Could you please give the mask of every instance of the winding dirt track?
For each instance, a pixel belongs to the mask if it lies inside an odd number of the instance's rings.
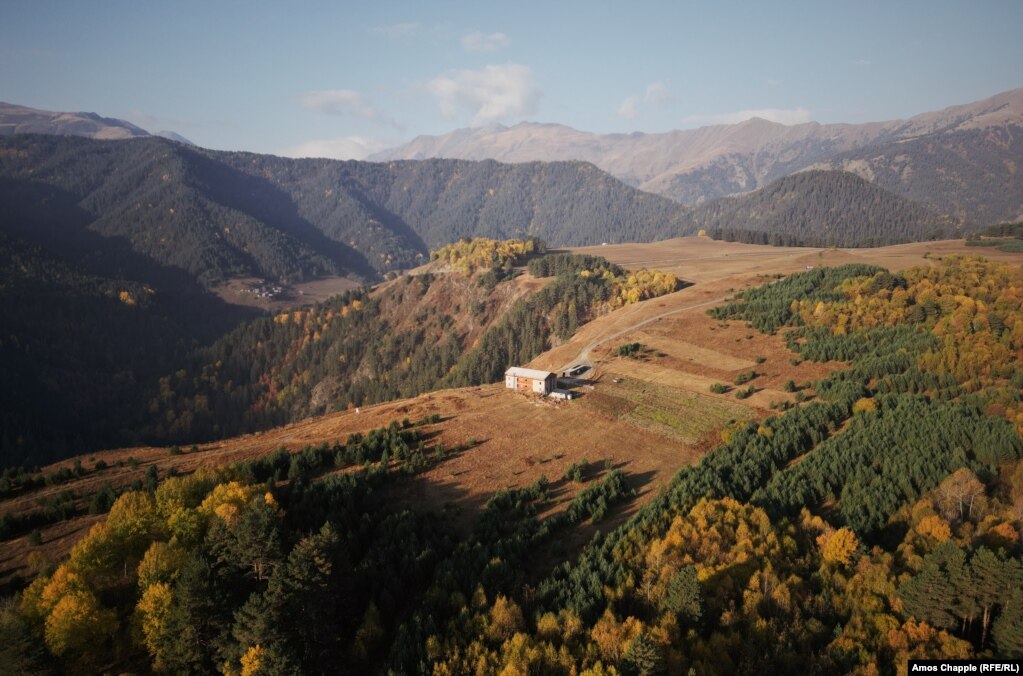
[[[716,304],[728,299],[729,295],[707,301],[663,312],[648,318],[639,321],[589,344],[583,347],[577,356],[562,367],[560,371],[566,371],[574,366],[583,365],[592,370],[593,364],[589,356],[591,351],[609,342],[617,339],[641,327],[672,315]]]

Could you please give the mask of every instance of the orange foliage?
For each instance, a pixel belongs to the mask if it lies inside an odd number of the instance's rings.
[[[944,259],[942,266],[912,268],[902,273],[908,288],[886,289],[887,273],[847,280],[839,288],[846,299],[836,302],[802,300],[792,305],[806,325],[828,327],[836,335],[874,327],[890,327],[905,324],[918,324],[931,331],[938,340],[938,345],[917,357],[920,370],[940,375],[950,375],[970,391],[983,390],[999,399],[989,406],[989,410],[1005,417],[1023,433],[1023,406],[1012,393],[1011,378],[1023,356],[1023,268],[967,257],[951,256]],[[1000,396],[998,387],[1006,391]]]
[[[951,529],[948,523],[937,514],[924,517],[916,526],[916,531],[921,535],[932,537],[939,543],[947,541],[952,537]]]
[[[847,566],[860,543],[853,531],[843,527],[831,533],[820,535],[816,541],[821,550],[822,556],[826,562]]]

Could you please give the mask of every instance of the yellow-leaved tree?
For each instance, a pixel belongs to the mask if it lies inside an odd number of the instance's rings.
[[[261,646],[257,645],[249,648],[241,659],[241,669],[240,676],[256,676],[263,673],[263,660],[265,651]]]
[[[143,593],[136,607],[136,616],[141,627],[144,642],[147,649],[154,658],[154,663],[158,668],[163,662],[163,648],[166,644],[167,634],[167,622],[173,598],[171,588],[167,583],[157,582],[148,586]]]
[[[491,609],[487,634],[492,640],[501,641],[508,639],[516,632],[521,630],[524,626],[523,612],[515,602],[502,595],[498,595]]]
[[[75,656],[96,648],[117,630],[117,616],[113,610],[103,609],[94,595],[87,591],[73,591],[61,597],[45,621],[45,642],[51,653],[57,656]]]
[[[820,548],[823,559],[829,563],[845,566],[849,564],[853,555],[859,546],[859,542],[854,532],[844,527],[829,533],[821,534],[817,539],[817,543]]]

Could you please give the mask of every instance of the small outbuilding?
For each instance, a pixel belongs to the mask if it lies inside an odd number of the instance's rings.
[[[555,373],[533,369],[518,367],[510,367],[505,373],[505,384],[508,389],[545,396],[554,391],[557,386],[557,377]]]

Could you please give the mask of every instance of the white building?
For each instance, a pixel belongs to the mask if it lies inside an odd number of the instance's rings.
[[[525,392],[531,392],[543,396],[550,394],[557,386],[557,375],[551,372],[519,367],[510,367],[505,373],[505,383],[507,388]]]

